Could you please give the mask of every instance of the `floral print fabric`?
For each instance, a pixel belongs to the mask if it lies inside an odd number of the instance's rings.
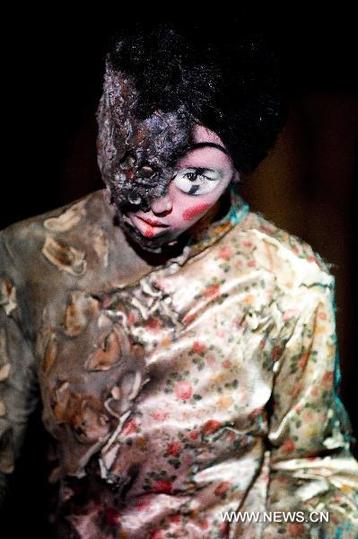
[[[50,480],[59,490],[52,516],[59,537],[89,538],[141,538],[145,539],[196,538],[356,537],[358,530],[357,490],[358,466],[349,451],[349,422],[337,392],[339,365],[335,327],[334,280],[327,265],[305,242],[279,229],[262,216],[252,212],[240,196],[233,192],[231,210],[224,218],[201,231],[177,258],[153,268],[139,260],[114,224],[101,191],[65,208],[11,227],[2,233],[2,320],[0,377],[1,473],[10,474],[20,448],[25,419],[35,405],[32,393],[35,379],[39,379],[44,423],[51,437],[54,467]],[[330,522],[229,523],[221,518],[223,511],[330,511]]]

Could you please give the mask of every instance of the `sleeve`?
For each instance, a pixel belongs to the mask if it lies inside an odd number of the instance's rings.
[[[15,462],[19,455],[25,432],[28,415],[35,409],[37,399],[37,391],[35,381],[35,375],[34,358],[29,340],[25,338],[22,326],[22,314],[19,305],[19,296],[21,296],[21,288],[16,281],[16,272],[6,251],[0,232],[0,508],[5,497],[9,475],[13,472]]]
[[[295,299],[292,307],[298,309],[294,323],[277,364],[272,397],[272,411],[268,436],[270,447],[270,472],[267,505],[268,512],[277,514],[277,522],[269,522],[265,527],[264,538],[318,537],[317,538],[358,538],[358,464],[350,452],[350,425],[348,417],[337,393],[340,376],[335,322],[334,277],[327,273],[327,279],[308,285],[301,284],[294,295]]]

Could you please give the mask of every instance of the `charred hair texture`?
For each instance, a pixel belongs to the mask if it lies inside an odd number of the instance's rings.
[[[269,48],[260,34],[240,36],[240,30],[236,32],[240,37],[216,41],[211,36],[216,32],[208,32],[201,28],[179,31],[172,25],[162,24],[144,28],[143,24],[137,24],[134,29],[123,32],[121,36],[113,39],[107,59],[116,71],[129,77],[138,92],[135,114],[141,119],[148,117],[156,110],[170,112],[184,109],[192,120],[200,123],[218,134],[228,149],[239,172],[250,172],[261,162],[272,146],[286,119],[286,106],[282,96],[277,58]]]

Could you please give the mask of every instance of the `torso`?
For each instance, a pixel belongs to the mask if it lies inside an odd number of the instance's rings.
[[[59,486],[59,502],[55,517],[64,537],[97,538],[123,537],[134,538],[188,537],[186,530],[190,529],[191,537],[225,538],[228,530],[218,516],[220,512],[253,505],[257,510],[264,506],[268,481],[265,440],[268,426],[267,405],[271,395],[276,351],[281,345],[285,296],[273,270],[276,240],[264,246],[262,235],[275,235],[275,227],[250,211],[239,224],[220,228],[215,239],[201,245],[194,255],[187,250],[162,266],[152,267],[132,250],[105,211],[101,194],[95,193],[64,214],[50,216],[27,226],[40,264],[28,279],[27,302],[35,346],[43,407],[43,421],[53,440],[57,459],[50,480]],[[22,241],[29,241],[24,233]]]

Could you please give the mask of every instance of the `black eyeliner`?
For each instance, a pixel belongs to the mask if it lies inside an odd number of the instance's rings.
[[[214,169],[199,167],[188,167],[188,170],[194,170],[199,174],[197,175],[202,175],[210,181],[217,181],[217,180],[222,178],[222,172]],[[212,178],[205,176],[205,172],[208,172],[219,173],[220,177],[221,178]]]

